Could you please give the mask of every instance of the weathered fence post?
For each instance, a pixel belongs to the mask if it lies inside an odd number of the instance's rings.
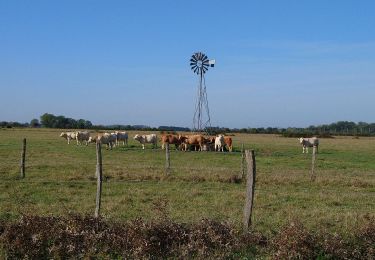
[[[316,177],[315,173],[315,169],[316,153],[316,148],[318,148],[314,145],[313,147],[312,158],[311,174],[311,181],[314,181]]]
[[[247,164],[247,177],[246,198],[244,210],[244,217],[243,221],[244,227],[244,232],[247,232],[249,227],[251,224],[251,220],[252,212],[254,197],[255,184],[256,176],[256,168],[255,155],[254,150],[246,150],[245,152]]]
[[[102,159],[101,148],[101,144],[102,143],[98,142],[96,144],[96,150],[97,162],[96,169],[97,185],[96,202],[95,217],[97,218],[99,217],[101,202],[102,181]]]
[[[26,138],[24,138],[22,144],[21,163],[20,161],[20,177],[21,179],[25,178],[25,164],[26,148]]]
[[[245,160],[244,148],[244,144],[242,144],[241,149],[241,179],[243,180],[245,176],[245,162],[244,164]]]
[[[166,147],[165,145],[166,151],[166,159],[165,172],[167,176],[169,174],[170,166],[170,154],[169,143],[166,143]]]

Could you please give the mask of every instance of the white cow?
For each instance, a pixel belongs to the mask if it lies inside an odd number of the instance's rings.
[[[308,147],[316,147],[316,152],[318,152],[319,140],[317,137],[307,138],[302,138],[302,137],[298,139],[303,148],[303,153],[308,153]]]
[[[76,134],[77,145],[82,145],[83,141],[84,141],[87,147],[88,143],[90,137],[90,133],[87,131],[77,131]]]
[[[136,134],[133,139],[139,141],[142,145],[142,149],[145,149],[145,143],[149,143],[153,144],[153,147],[156,148],[157,144],[157,136],[156,134],[142,135]]]
[[[74,132],[63,132],[60,134],[60,138],[61,137],[65,138],[68,142],[69,145],[71,140],[75,140],[76,138],[76,133]]]
[[[123,143],[123,146],[128,145],[128,133],[124,131],[124,132],[115,131],[116,137],[116,145],[118,146],[120,145],[120,141],[124,142]]]
[[[116,141],[116,136],[112,134],[108,133],[103,133],[105,134],[99,134],[97,138],[97,142],[98,141],[102,144],[106,144],[107,146],[107,150],[109,147],[110,151],[113,147],[113,145]]]
[[[224,152],[224,148],[225,144],[224,135],[223,135],[219,134],[221,135],[216,136],[215,141],[215,151],[220,151],[220,149],[223,153]]]

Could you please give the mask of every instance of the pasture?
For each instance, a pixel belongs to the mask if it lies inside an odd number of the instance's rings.
[[[146,150],[141,150],[141,145],[132,139],[136,132],[129,131],[129,147],[117,147],[110,151],[103,149],[103,172],[104,176],[101,213],[106,219],[121,220],[131,220],[137,218],[152,219],[159,214],[167,214],[172,221],[192,223],[204,218],[228,222],[241,228],[245,195],[245,183],[236,183],[231,181],[233,175],[241,176],[241,144],[245,144],[245,149],[254,149],[256,154],[257,171],[253,217],[253,228],[262,232],[271,233],[292,220],[298,219],[307,227],[314,230],[322,230],[344,234],[351,233],[366,217],[375,215],[375,138],[337,137],[333,139],[321,139],[316,164],[316,182],[310,182],[311,154],[303,154],[297,138],[285,138],[274,135],[237,134],[233,135],[234,153],[205,152],[187,152],[175,151],[171,145],[171,170],[169,176],[164,175],[165,153],[158,142],[158,149],[152,149],[146,144]],[[95,172],[96,160],[95,145],[77,146],[73,141],[69,146],[65,140],[59,137],[61,130],[49,129],[0,129],[0,220],[8,221],[17,219],[21,214],[46,215],[66,215],[71,213],[94,214],[96,185]],[[19,179],[19,166],[21,150],[21,142],[23,137],[27,138],[26,165],[26,179]]]

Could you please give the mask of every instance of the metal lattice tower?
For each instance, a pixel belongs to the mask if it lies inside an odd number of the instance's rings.
[[[191,69],[199,76],[199,80],[197,96],[193,121],[193,132],[199,132],[206,131],[207,133],[207,128],[211,127],[209,108],[206,87],[204,74],[207,72],[209,67],[214,67],[215,60],[209,60],[205,54],[201,52],[195,52],[191,57],[190,62]]]

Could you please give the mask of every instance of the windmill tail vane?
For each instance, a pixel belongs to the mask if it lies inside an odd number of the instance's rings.
[[[211,128],[210,116],[208,102],[206,87],[204,74],[207,72],[209,67],[214,67],[215,63],[215,59],[209,61],[208,56],[201,52],[196,52],[191,56],[190,63],[191,69],[195,74],[199,75],[199,79],[198,92],[196,103],[194,116],[193,121],[193,132],[199,132],[203,131],[207,132],[208,128]]]

